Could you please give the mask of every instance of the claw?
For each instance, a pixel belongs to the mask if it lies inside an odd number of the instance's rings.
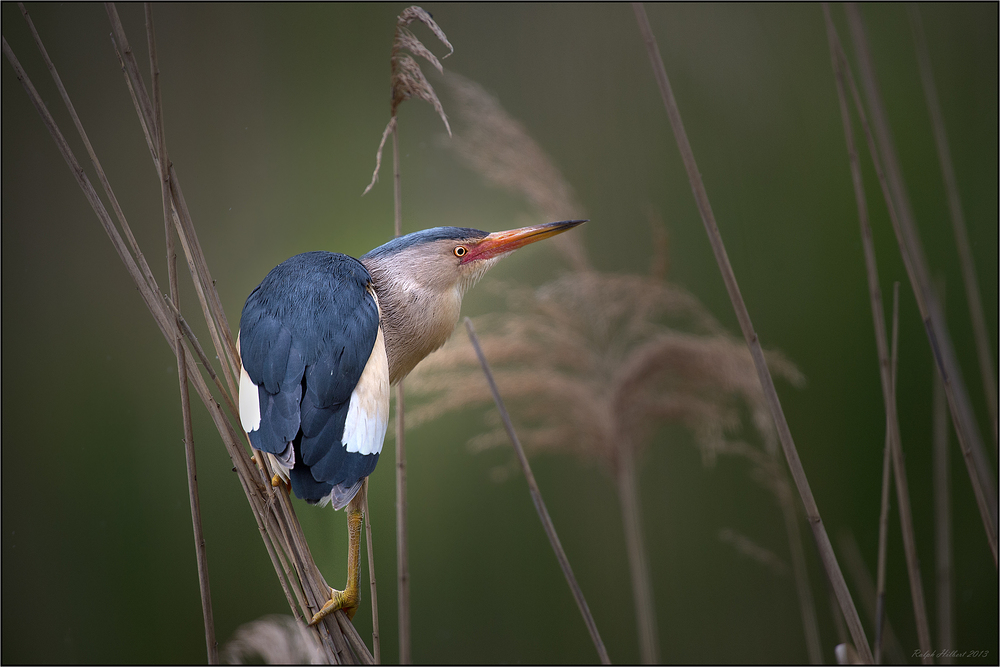
[[[325,603],[323,607],[315,614],[309,624],[310,626],[314,625],[324,618],[338,609],[342,609],[350,621],[352,620],[358,608],[359,601],[357,594],[351,597],[347,591],[341,591],[331,588],[331,599]]]

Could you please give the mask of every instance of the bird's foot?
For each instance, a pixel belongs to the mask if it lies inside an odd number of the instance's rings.
[[[353,591],[349,590],[341,591],[331,588],[331,599],[325,603],[323,607],[315,614],[309,624],[310,626],[314,625],[327,616],[339,609],[343,610],[349,620],[353,619],[359,604],[359,595],[356,589]]]
[[[285,490],[290,492],[291,488],[290,481],[285,480],[278,474],[274,474],[270,482],[272,487],[276,488],[280,486],[284,486]]]

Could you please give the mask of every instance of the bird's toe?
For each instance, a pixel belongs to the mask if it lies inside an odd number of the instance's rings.
[[[313,617],[308,625],[314,625],[327,616],[339,609],[343,610],[350,621],[358,609],[359,597],[356,590],[352,595],[350,590],[341,591],[331,588],[331,599],[327,601],[324,605]]]

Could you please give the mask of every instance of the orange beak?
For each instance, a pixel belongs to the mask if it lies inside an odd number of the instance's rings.
[[[528,244],[548,238],[569,230],[587,221],[585,220],[569,220],[525,227],[506,231],[494,232],[481,239],[475,246],[469,247],[468,252],[462,259],[463,264],[470,261],[488,259],[511,252]]]

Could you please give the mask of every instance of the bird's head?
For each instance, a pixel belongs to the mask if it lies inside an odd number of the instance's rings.
[[[400,380],[426,355],[443,345],[458,322],[463,295],[496,261],[523,246],[558,234],[581,224],[584,220],[571,220],[490,233],[469,228],[441,227],[421,231],[396,238],[361,257],[361,261],[371,274],[374,288],[378,296],[382,326],[385,336],[391,383]]]
[[[437,227],[399,237],[367,253],[360,259],[371,271],[392,282],[402,283],[443,294],[457,290],[460,296],[481,278],[494,263],[520,247],[558,234],[582,224],[585,220],[568,220],[491,233],[474,229],[454,227]]]

